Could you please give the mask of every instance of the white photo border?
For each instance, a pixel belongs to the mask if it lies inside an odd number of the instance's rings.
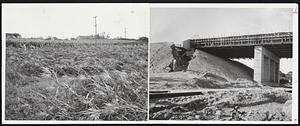
[[[192,120],[186,121],[182,120],[149,120],[149,94],[148,97],[148,121],[92,121],[88,120],[84,121],[71,121],[49,120],[42,121],[28,120],[5,120],[5,62],[6,57],[5,34],[3,30],[5,26],[5,22],[3,20],[4,17],[2,15],[2,72],[1,70],[2,76],[2,114],[2,123],[5,124],[137,124],[135,123],[142,124],[213,124],[211,123],[218,124],[277,124],[298,124],[298,4],[294,3],[290,4],[240,4],[236,3],[232,4],[185,4],[187,3],[181,4],[170,4],[140,3],[128,4],[130,3],[124,4],[124,3],[120,5],[143,5],[149,7],[149,21],[150,19],[150,8],[293,8],[293,41],[294,39],[293,46],[293,77],[292,98],[292,121],[214,121]],[[149,81],[150,71],[149,73],[150,65],[150,43],[151,39],[150,30],[150,22],[148,28],[149,33],[148,50],[148,85]],[[90,5],[85,3],[70,3],[70,5],[75,4]],[[115,5],[119,4],[113,3],[115,4],[101,3],[108,6]],[[148,87],[148,95],[149,93],[149,85]],[[95,3],[91,4],[95,6]],[[7,4],[1,4],[4,6]]]

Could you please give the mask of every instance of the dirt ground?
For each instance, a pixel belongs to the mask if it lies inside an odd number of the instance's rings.
[[[291,100],[291,93],[286,92],[282,89],[264,88],[244,88],[246,89],[232,90],[223,90],[207,91],[203,90],[204,95],[183,96],[168,98],[150,99],[150,119],[153,120],[228,120],[226,121],[233,120],[240,121],[244,120],[251,121],[291,121],[291,106],[286,107],[285,103],[289,100]],[[240,107],[238,110],[239,115],[238,118],[232,118],[232,115],[236,106]]]
[[[179,71],[181,72],[160,73],[150,73],[150,84],[149,86],[151,91],[162,90],[184,90],[197,89],[210,88],[214,89],[231,88],[256,87],[261,87],[260,85],[251,81],[244,79],[239,79],[235,81],[228,81],[224,78],[213,74],[209,74],[200,75],[193,72],[187,72]]]

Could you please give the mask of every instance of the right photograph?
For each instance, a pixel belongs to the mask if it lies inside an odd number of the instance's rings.
[[[150,12],[150,60],[149,69],[150,73],[149,90],[149,120],[208,120],[231,121],[292,121],[292,101],[293,41],[293,8],[217,8],[177,7],[151,7]]]

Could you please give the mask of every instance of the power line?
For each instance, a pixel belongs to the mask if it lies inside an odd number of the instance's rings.
[[[126,40],[126,35],[127,31],[126,26],[124,30],[125,38]]]
[[[97,35],[97,16],[96,16],[92,18],[96,19],[95,20],[95,25],[94,23],[95,29],[95,35]]]

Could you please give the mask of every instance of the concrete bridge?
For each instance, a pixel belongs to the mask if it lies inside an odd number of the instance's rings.
[[[292,58],[292,52],[293,32],[276,32],[278,33],[257,34],[251,35],[233,36],[212,38],[194,39],[189,39],[183,42],[183,47],[189,50],[192,49],[200,49],[207,52],[220,57],[227,58],[254,58],[254,80],[260,83],[272,83],[274,84],[279,83],[279,70],[280,58]]]

